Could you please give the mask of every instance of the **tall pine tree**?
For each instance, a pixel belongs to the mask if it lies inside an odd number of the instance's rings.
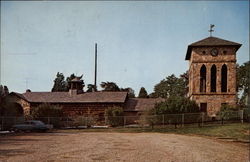
[[[63,73],[58,72],[54,81],[54,83],[53,87],[51,91],[53,92],[57,92],[68,91],[67,86],[67,84],[65,80],[63,79],[65,78],[63,74]]]
[[[148,96],[148,94],[145,88],[143,87],[142,86],[139,92],[138,98],[147,98]]]

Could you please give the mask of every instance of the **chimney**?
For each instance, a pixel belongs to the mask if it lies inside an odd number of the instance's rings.
[[[77,95],[78,93],[77,94],[77,89],[70,89],[69,92],[70,96]]]
[[[73,79],[69,82],[70,86],[69,92],[70,96],[71,96],[83,93],[83,89],[82,91],[83,85],[82,87],[83,83],[83,80],[81,80],[82,75],[81,77],[77,77]]]

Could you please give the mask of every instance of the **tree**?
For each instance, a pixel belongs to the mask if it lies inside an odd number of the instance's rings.
[[[185,97],[177,96],[170,96],[165,102],[157,103],[152,111],[151,111],[153,115],[156,115],[156,119],[162,121],[162,119],[161,117],[163,116],[165,121],[167,121],[172,124],[175,124],[175,128],[177,128],[177,125],[182,123],[183,122],[192,123],[199,122],[201,121],[201,117],[199,112],[199,107],[196,103],[196,102],[189,99]],[[185,115],[185,121],[183,121],[182,115],[180,115],[185,113],[189,113]]]
[[[221,118],[222,124],[224,124],[224,120],[228,120],[234,118],[235,118],[235,113],[237,112],[238,115],[239,108],[237,106],[233,105],[223,104],[221,107],[220,112],[217,114],[219,114]]]
[[[4,86],[0,85],[0,104],[1,102],[5,96],[7,96],[9,93],[8,87],[6,86]]]
[[[187,95],[189,90],[188,86],[189,82],[189,72],[187,69],[187,71],[180,75],[180,78],[184,83],[185,95]]]
[[[6,97],[9,93],[8,87],[6,86],[0,85],[0,115],[3,115],[5,107],[8,105],[7,102],[6,98],[5,100]]]
[[[185,97],[177,96],[170,96],[165,102],[157,103],[154,110],[155,110],[154,114],[158,115],[167,114],[171,114],[188,113],[192,113],[199,112],[199,107],[196,103],[196,102],[189,99]]]
[[[249,86],[250,70],[250,61],[246,62],[242,65],[241,66],[237,65],[236,71],[237,77],[237,82],[236,80],[237,86],[237,91],[242,93],[242,95],[240,99],[240,103],[244,105],[245,105],[247,97],[250,97],[248,96],[249,90]]]
[[[60,106],[48,104],[49,103],[45,103],[43,104],[42,104],[33,109],[31,113],[31,116],[35,118],[46,117],[62,117],[63,113],[62,108]]]
[[[128,92],[128,97],[131,98],[135,98],[134,90],[132,88],[128,87],[129,88],[121,88],[120,91],[123,91]]]
[[[66,78],[66,81],[64,76],[63,73],[58,72],[54,81],[54,86],[53,84],[52,92],[68,91],[69,91],[70,87],[70,86],[69,82],[73,80],[75,78],[82,79],[83,75],[82,75],[79,77],[77,77],[74,73],[70,75],[70,76]],[[82,87],[79,89],[82,89],[82,91],[85,85],[83,81]]]
[[[148,94],[145,88],[143,87],[142,86],[139,92],[138,98],[147,98],[148,96]]]
[[[106,81],[108,82],[103,82],[99,85],[103,88],[103,91],[120,91],[120,89],[117,85],[117,84],[113,82],[110,82]]]
[[[60,117],[63,117],[63,111],[61,107],[56,105],[52,105],[47,103],[45,103],[38,106],[31,111],[31,117],[32,115],[33,119],[37,119],[43,121],[45,123],[51,124],[55,127],[57,127],[57,128],[61,126]]]
[[[187,92],[187,86],[188,82],[184,75],[183,75],[179,78],[178,78],[173,74],[162,80],[161,81],[161,82],[155,85],[153,95],[153,97],[157,97],[168,98],[172,96],[185,96]]]
[[[88,84],[87,89],[88,87],[87,92],[92,92],[97,91],[97,89],[95,85],[93,84]]]
[[[108,122],[111,126],[118,126],[123,124],[123,115],[124,111],[123,113],[123,108],[115,106],[116,107],[110,107],[105,110],[105,116]]]
[[[54,86],[53,84],[52,92],[53,92],[68,91],[67,87],[67,83],[65,82],[63,73],[60,73],[58,72],[54,81]]]

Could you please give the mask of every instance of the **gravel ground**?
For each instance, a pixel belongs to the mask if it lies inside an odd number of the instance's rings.
[[[196,162],[194,161],[205,162],[215,161],[222,162],[240,162],[249,161],[249,150],[248,145],[244,144],[213,139],[195,136],[177,135],[173,134],[151,133],[87,133],[82,132],[80,133],[59,133],[33,133],[21,134],[16,136],[10,135],[0,137],[0,161],[47,161],[51,162],[56,161],[124,161],[149,162],[160,161],[183,162]]]

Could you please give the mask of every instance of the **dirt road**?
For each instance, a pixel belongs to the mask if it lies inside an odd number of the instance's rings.
[[[233,162],[241,162],[248,161],[249,155],[248,146],[242,144],[217,140],[194,136],[177,135],[173,134],[149,133],[74,133],[33,133],[14,136],[4,136],[0,137],[0,161],[63,161],[131,161],[142,162],[146,161],[150,162],[159,161],[188,162],[198,161],[207,162],[213,161],[226,162],[232,161]]]

